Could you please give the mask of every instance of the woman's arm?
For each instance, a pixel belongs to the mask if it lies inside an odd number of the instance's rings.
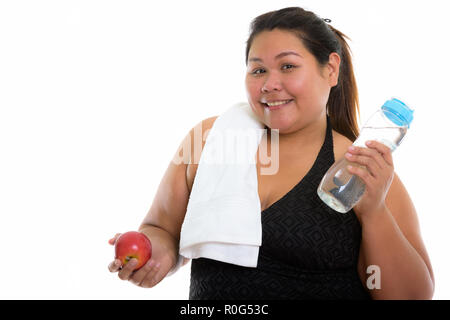
[[[431,299],[434,291],[434,279],[430,261],[421,237],[417,214],[413,204],[405,188],[398,177],[394,172],[392,157],[390,149],[379,142],[374,141],[367,144],[369,148],[349,148],[349,154],[345,154],[348,160],[364,166],[365,170],[354,165],[349,171],[359,176],[366,183],[366,189],[362,199],[354,208],[356,214],[362,226],[362,239],[360,251],[359,270],[362,281],[366,282],[368,276],[363,274],[369,266],[375,266],[380,273],[381,287],[368,290],[374,299]]]
[[[373,299],[431,299],[434,291],[434,277],[430,261],[420,234],[419,225],[416,212],[412,202],[406,190],[396,174],[386,198],[386,207],[378,212],[362,215],[360,220],[362,227],[361,253],[365,271],[368,266],[374,265],[379,267],[381,282],[380,289],[373,288],[369,291]]]
[[[186,136],[183,140],[168,167],[160,183],[150,209],[139,227],[139,231],[147,235],[154,245],[154,254],[159,258],[161,265],[160,269],[154,277],[153,286],[161,281],[176,264],[178,257],[178,251],[181,227],[184,220],[185,215],[190,194],[187,181],[187,170],[192,158],[191,152],[193,149],[193,134],[195,127]]]
[[[212,117],[202,121],[193,127],[183,140],[168,167],[161,181],[151,207],[138,230],[147,235],[155,245],[155,250],[154,255],[159,258],[161,264],[160,269],[154,277],[153,286],[160,282],[176,264],[178,259],[179,245],[181,227],[184,220],[191,190],[192,181],[196,174],[189,169],[190,165],[196,167],[205,143],[207,135],[214,122],[217,117]],[[185,259],[183,264],[189,261]],[[188,178],[188,171],[190,174]]]
[[[217,117],[213,117],[204,120],[196,125],[184,138],[168,167],[160,183],[150,209],[139,228],[140,232],[144,233],[152,242],[152,257],[143,267],[136,271],[132,271],[138,260],[132,259],[123,267],[118,259],[109,264],[109,272],[117,272],[120,279],[129,281],[141,287],[153,287],[161,281],[177,263],[179,241],[181,228],[185,215],[190,194],[190,190],[195,174],[198,160],[201,154],[208,132]],[[113,246],[119,234],[108,242]]]

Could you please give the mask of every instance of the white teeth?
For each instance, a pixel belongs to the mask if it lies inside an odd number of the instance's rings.
[[[268,102],[266,103],[269,107],[283,105],[281,104],[285,104],[291,100],[284,100],[284,101]]]

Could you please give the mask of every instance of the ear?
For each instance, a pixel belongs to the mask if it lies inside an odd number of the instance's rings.
[[[336,86],[338,82],[339,74],[339,70],[341,59],[339,55],[335,52],[334,52],[329,55],[329,61],[327,65],[327,76],[329,84],[332,87]]]

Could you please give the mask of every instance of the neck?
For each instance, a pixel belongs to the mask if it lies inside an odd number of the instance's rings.
[[[326,113],[317,120],[313,122],[302,128],[288,133],[279,133],[279,147],[280,153],[290,155],[288,154],[304,153],[306,149],[313,147],[314,149],[318,145],[322,145],[325,139],[327,124]]]

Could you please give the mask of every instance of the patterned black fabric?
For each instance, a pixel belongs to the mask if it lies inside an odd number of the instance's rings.
[[[361,227],[353,210],[345,214],[334,211],[322,202],[316,192],[318,186],[323,176],[334,161],[332,130],[330,121],[327,117],[327,129],[325,141],[311,169],[300,182],[279,200],[262,212],[262,244],[259,251],[257,268],[244,267],[204,258],[192,259],[189,299],[371,299],[358,276],[357,266],[361,236]]]

